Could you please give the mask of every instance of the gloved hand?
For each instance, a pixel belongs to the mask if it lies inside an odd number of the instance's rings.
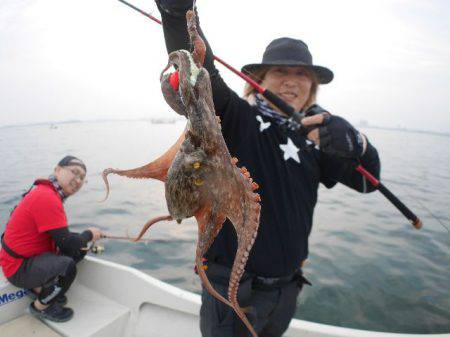
[[[192,9],[194,0],[155,0],[156,3],[159,9],[161,10],[161,9],[173,15],[182,15],[184,16],[187,10]]]
[[[355,159],[360,157],[364,151],[364,143],[363,136],[347,121],[342,117],[325,114],[322,124],[319,128],[319,132],[320,148],[323,152],[345,158],[350,158]]]
[[[309,127],[318,127],[308,133],[308,138],[318,144],[323,152],[345,158],[357,159],[365,152],[365,140],[363,135],[361,134],[347,121],[344,118],[326,113],[322,113],[314,116],[306,117],[302,120],[302,124]]]

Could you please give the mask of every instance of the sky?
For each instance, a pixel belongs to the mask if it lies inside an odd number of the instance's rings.
[[[450,133],[450,110],[448,106],[450,70],[450,1],[444,0],[281,0],[275,1],[257,0],[197,0],[201,26],[216,55],[239,69],[245,64],[260,62],[265,47],[273,39],[287,35],[305,41],[313,55],[314,63],[331,68],[336,76],[332,83],[319,87],[318,103],[333,113],[341,116],[356,124],[365,121],[371,125],[417,129]],[[129,119],[178,116],[166,105],[160,90],[159,75],[168,61],[161,26],[116,0],[0,0],[0,126],[34,123],[51,123],[70,120]],[[218,64],[219,70],[231,88],[241,94],[244,85],[243,81]],[[137,6],[160,17],[153,0],[128,0]]]

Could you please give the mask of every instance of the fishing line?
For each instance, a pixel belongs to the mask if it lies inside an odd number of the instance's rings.
[[[449,233],[450,233],[450,228],[438,217],[423,203],[417,198],[413,198],[413,200],[417,202],[417,203],[430,217],[434,219]],[[397,188],[401,190],[405,195],[414,195],[414,193],[408,193],[411,192],[406,189],[411,189],[408,187],[397,183]],[[409,145],[403,142],[397,144],[401,147],[400,151],[406,150],[406,149]]]
[[[417,198],[413,198],[413,199],[422,209],[426,211],[426,213],[434,219],[449,233],[450,233],[450,230],[444,223],[440,218],[433,214],[433,213],[430,209]],[[414,195],[414,193],[408,193],[410,192],[406,190],[406,187],[399,184],[397,184],[397,188],[401,190],[406,195]]]
[[[450,233],[450,229],[435,215],[423,204],[422,203],[419,199],[416,199],[416,200],[422,208],[426,210],[430,216],[434,219],[439,223],[440,223],[442,227],[448,231],[448,233]]]
[[[104,234],[100,237],[103,239],[121,240],[126,241],[133,242],[142,242],[146,244],[149,242],[149,239],[142,239],[142,238],[136,241],[135,240],[134,238],[127,235],[128,236],[117,236],[106,234]]]

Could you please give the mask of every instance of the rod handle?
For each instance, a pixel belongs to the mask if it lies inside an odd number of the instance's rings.
[[[418,229],[422,228],[423,224],[421,220],[405,205],[386,187],[380,182],[377,187],[378,190],[403,214],[411,223],[416,229]]]
[[[369,172],[361,165],[358,165],[355,169],[359,172],[376,188],[405,216],[417,230],[423,227],[422,221],[402,202],[385,186]]]

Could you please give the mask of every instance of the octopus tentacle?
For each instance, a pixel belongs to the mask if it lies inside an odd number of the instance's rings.
[[[102,176],[106,189],[106,194],[103,200],[99,201],[101,202],[105,201],[108,197],[110,192],[110,187],[109,182],[107,178],[109,174],[116,174],[120,176],[125,176],[129,178],[140,179],[145,179],[152,178],[160,180],[164,182],[166,179],[168,170],[170,167],[176,154],[180,148],[183,141],[184,141],[186,133],[186,128],[176,142],[170,147],[168,151],[155,160],[150,163],[140,167],[133,169],[125,170],[121,170],[110,168],[103,170]]]
[[[170,78],[171,74],[162,74],[161,79],[161,89],[165,100],[168,104],[177,114],[181,115],[186,116],[185,106],[184,105],[177,90],[173,88],[170,82]]]
[[[194,11],[191,10],[186,13],[187,24],[187,28],[191,41],[191,42],[194,47],[194,49],[192,53],[194,61],[198,67],[202,66],[204,62],[206,51],[206,46],[203,40],[198,33],[196,25],[196,17]]]
[[[253,181],[248,170],[244,167],[239,168],[236,165],[239,159],[235,158],[227,157],[234,173],[234,180],[228,181],[227,185],[223,186],[223,197],[217,200],[215,207],[223,212],[223,216],[228,217],[232,222],[237,234],[238,242],[238,246],[234,263],[231,270],[228,293],[228,299],[237,315],[249,330],[253,336],[258,336],[245,314],[249,310],[246,308],[241,308],[237,299],[237,295],[240,281],[244,273],[244,269],[248,259],[250,251],[255,241],[259,225],[260,207],[260,196],[254,191],[259,187]],[[202,232],[203,228],[199,227],[199,242],[209,236],[206,233]],[[226,196],[232,197],[228,199]]]
[[[199,210],[195,216],[197,220],[199,229],[198,234],[198,240],[196,252],[196,257],[195,261],[198,274],[208,292],[218,300],[233,308],[233,305],[215,290],[211,284],[204,270],[203,259],[204,255],[211,245],[215,238],[218,234],[226,218],[222,216],[213,216],[211,213],[211,205],[206,205],[200,210]]]
[[[191,67],[191,54],[185,50],[178,50],[170,53],[169,56],[169,61],[167,65],[161,73],[160,78],[164,98],[169,105],[178,113],[186,116],[187,114],[185,110],[190,105],[192,100],[195,100],[195,95],[192,88],[191,81],[196,78],[196,66]],[[178,97],[171,88],[170,81],[169,82],[170,75],[164,74],[166,70],[173,66],[175,67],[179,73]]]
[[[252,334],[253,336],[257,336],[256,333],[244,313],[245,310],[238,305],[237,296],[239,286],[239,282],[243,275],[245,266],[249,257],[250,252],[257,236],[257,232],[259,225],[260,206],[259,202],[260,198],[258,194],[253,192],[257,186],[255,183],[250,183],[251,178],[246,175],[247,183],[247,190],[246,194],[247,198],[241,220],[234,219],[233,224],[236,230],[238,239],[238,246],[234,262],[232,267],[228,292],[228,299],[232,304],[235,311]]]
[[[143,236],[148,229],[154,224],[160,221],[165,221],[163,220],[169,221],[173,220],[172,216],[168,215],[164,216],[160,216],[153,218],[146,222],[146,223],[141,230],[139,234],[136,238],[132,239],[135,242],[139,241]]]

